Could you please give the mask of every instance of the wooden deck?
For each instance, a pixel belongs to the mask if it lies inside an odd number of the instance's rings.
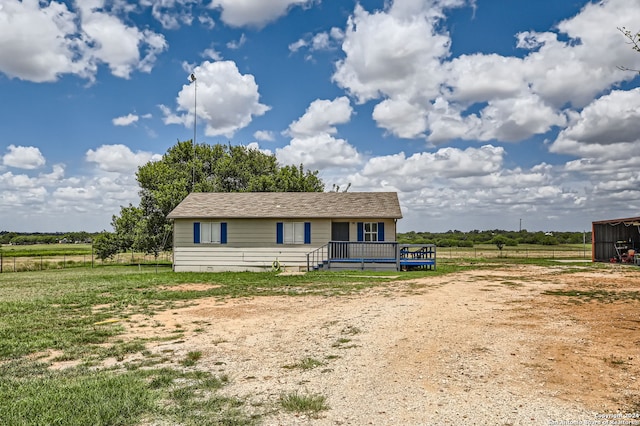
[[[432,244],[402,244],[395,242],[344,242],[332,241],[307,255],[307,270],[393,270],[397,271],[421,269],[426,270],[436,270],[436,246]]]

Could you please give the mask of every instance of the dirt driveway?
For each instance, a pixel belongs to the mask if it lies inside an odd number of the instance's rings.
[[[475,270],[438,277],[429,276],[410,282],[396,282],[350,296],[261,297],[223,301],[207,299],[151,317],[134,319],[131,335],[165,334],[178,328],[186,332],[179,342],[163,342],[148,346],[152,352],[167,354],[180,361],[191,351],[201,351],[203,356],[194,367],[228,375],[232,382],[223,392],[246,398],[248,409],[265,414],[263,424],[358,425],[419,425],[640,424],[640,268],[619,266],[598,270],[560,265],[556,267],[510,266]],[[326,396],[329,409],[312,417],[284,412],[277,403],[280,396],[295,391]]]

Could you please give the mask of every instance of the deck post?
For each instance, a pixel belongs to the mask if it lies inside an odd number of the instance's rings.
[[[307,272],[311,271],[310,270],[310,256],[308,252],[306,255],[307,268]]]
[[[398,243],[396,241],[395,244],[395,248],[396,266],[396,270],[399,271],[400,271],[400,247]]]

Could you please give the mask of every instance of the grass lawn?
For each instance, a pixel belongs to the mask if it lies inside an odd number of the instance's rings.
[[[243,401],[220,396],[217,391],[230,379],[205,372],[195,372],[186,367],[197,364],[199,357],[196,352],[174,368],[159,367],[161,360],[145,352],[145,340],[123,341],[117,338],[124,330],[118,322],[136,314],[149,314],[170,308],[178,303],[203,297],[231,298],[244,296],[287,295],[302,297],[309,294],[322,294],[336,297],[387,283],[393,273],[341,273],[321,272],[302,275],[280,276],[270,273],[177,273],[163,269],[112,266],[96,268],[81,268],[0,274],[0,425],[130,425],[149,423],[198,425],[217,424],[253,424],[260,420],[245,413]],[[100,362],[109,357],[121,358],[130,353],[142,353],[142,360],[114,369],[99,368]],[[460,270],[460,266],[446,262],[439,265],[437,271],[401,273],[400,280],[425,275],[438,275]],[[80,366],[61,370],[52,370],[43,358],[52,353],[56,355],[53,361],[76,360]],[[216,284],[206,291],[176,291],[166,287],[184,283]]]
[[[2,245],[2,252],[4,256],[13,257],[45,256],[82,255],[91,255],[92,249],[92,244],[36,244],[32,245]]]
[[[302,275],[283,276],[268,272],[256,273],[175,273],[167,268],[146,268],[115,266],[64,269],[0,274],[0,425],[133,425],[140,424],[229,425],[258,423],[260,419],[248,414],[244,400],[222,397],[218,391],[231,379],[195,369],[202,353],[191,352],[184,361],[168,369],[160,356],[151,354],[144,346],[150,341],[139,338],[127,341],[118,337],[125,329],[120,323],[137,314],[150,315],[188,301],[206,297],[226,298],[283,295],[294,297],[313,295],[339,297],[397,280],[446,274],[469,268],[492,268],[497,262],[510,263],[552,264],[553,260],[504,258],[440,259],[436,271],[392,273],[384,272],[313,272]],[[304,406],[307,411],[318,411],[324,408],[324,400],[318,395],[284,395],[281,408]],[[114,368],[100,367],[106,358],[124,359],[128,354],[140,354],[136,361]],[[212,284],[201,291],[167,288],[178,284]],[[79,366],[60,370],[48,368],[55,361],[74,361]],[[291,368],[314,368],[316,360],[310,359]]]

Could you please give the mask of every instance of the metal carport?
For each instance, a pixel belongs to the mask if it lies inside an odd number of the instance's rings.
[[[640,217],[625,218],[597,221],[592,222],[592,261],[609,262],[612,258],[616,258],[618,254],[616,250],[616,243],[621,242],[625,242],[629,249],[634,249],[637,254],[640,250]]]

